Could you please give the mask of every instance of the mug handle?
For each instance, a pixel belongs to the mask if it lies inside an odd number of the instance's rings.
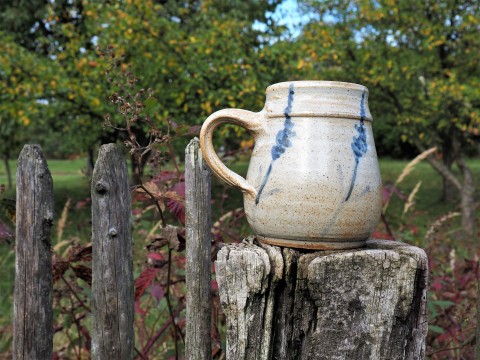
[[[243,127],[255,138],[261,132],[261,119],[263,112],[257,113],[240,109],[224,109],[214,113],[208,117],[201,128],[200,137],[200,145],[204,158],[215,175],[230,185],[238,188],[243,192],[247,193],[255,198],[258,195],[256,189],[247,182],[246,179],[226,167],[216,153],[212,142],[213,132],[219,125],[227,123]]]

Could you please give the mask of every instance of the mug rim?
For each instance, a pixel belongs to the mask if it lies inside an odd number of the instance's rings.
[[[351,90],[357,90],[364,91],[367,93],[369,92],[367,87],[363,85],[354,83],[337,81],[321,80],[299,80],[297,81],[289,81],[277,83],[271,85],[266,88],[266,92],[280,88],[289,88],[290,84],[294,84],[294,88],[299,88],[320,87],[327,88],[325,87],[337,88],[341,88]]]

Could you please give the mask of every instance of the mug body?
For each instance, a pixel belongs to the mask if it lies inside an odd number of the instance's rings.
[[[368,90],[363,86],[349,83],[318,81],[299,81],[272,85],[267,88],[260,129],[255,133],[255,143],[246,179],[257,191],[255,196],[244,192],[244,204],[248,222],[260,241],[274,245],[316,249],[343,249],[361,247],[372,233],[380,218],[382,206],[382,184],[372,130],[372,119],[368,107]]]

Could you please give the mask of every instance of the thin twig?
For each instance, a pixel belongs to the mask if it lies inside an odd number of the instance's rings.
[[[143,355],[147,354],[156,342],[164,333],[168,328],[174,321],[170,317],[162,326],[153,337],[151,337],[147,343],[142,351]],[[183,310],[184,306],[180,306],[178,310],[178,314]]]
[[[170,141],[166,141],[167,146],[169,150],[171,159],[172,159],[174,166],[176,170],[178,179],[182,178],[181,177],[181,172],[179,168],[178,164],[176,160],[175,154],[172,147],[170,143]]]
[[[62,273],[61,278],[62,280],[67,286],[71,292],[79,302],[82,307],[89,312],[91,312],[91,310],[79,297],[76,293],[75,291],[66,280]]]
[[[143,184],[141,180],[139,180],[139,185],[137,186],[147,193],[154,202],[156,207],[159,212],[161,219],[162,223],[162,227],[166,227],[166,222],[164,217],[163,212],[158,201],[156,201],[154,196]]]
[[[386,218],[384,213],[382,213],[381,216],[381,218],[384,224],[388,234],[393,238],[394,238],[394,235],[392,231]]]
[[[81,332],[80,328],[80,324],[76,320],[75,314],[73,308],[74,310],[74,302],[72,298],[71,293],[69,297],[71,303],[70,314],[74,321],[77,329],[77,331],[79,342],[79,346],[78,344],[79,351],[77,357],[80,360],[81,360],[81,356],[82,340]]]
[[[169,248],[168,257],[168,261],[167,280],[167,284],[165,292],[165,296],[167,303],[168,308],[170,315],[170,317],[173,323],[174,338],[175,358],[177,360],[178,360],[178,354],[177,333],[177,324],[176,324],[170,299],[170,288],[171,266],[171,254],[172,250],[170,249]]]
[[[134,346],[134,350],[137,354],[142,360],[148,360],[148,358],[147,358],[135,347]]]

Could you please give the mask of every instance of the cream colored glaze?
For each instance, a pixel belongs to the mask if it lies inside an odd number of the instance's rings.
[[[335,82],[306,81],[276,84],[267,88],[267,99],[264,109],[258,113],[235,109],[222,110],[211,115],[203,125],[200,136],[200,142],[205,159],[214,173],[229,184],[240,188],[244,193],[244,204],[248,222],[256,234],[268,239],[293,247],[312,248],[342,248],[361,247],[373,231],[380,217],[382,196],[381,191],[381,180],[371,126],[371,115],[368,109],[368,90],[361,85]],[[256,139],[246,179],[231,171],[218,159],[211,142],[213,132],[220,123],[230,123],[245,127]],[[356,164],[352,142],[355,136],[358,144],[367,146],[360,152],[355,179],[353,183]],[[273,146],[287,143],[291,146],[280,146],[284,153],[272,151]],[[363,130],[367,141],[358,140],[359,135]],[[292,85],[294,94],[289,97],[289,89]],[[277,143],[277,136],[284,140]]]

